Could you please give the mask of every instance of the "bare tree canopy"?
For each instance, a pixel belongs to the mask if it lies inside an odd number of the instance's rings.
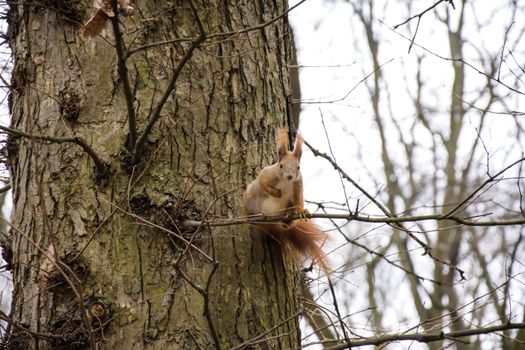
[[[481,2],[450,0],[421,1],[351,0],[253,2],[110,0],[31,0],[2,3],[5,28],[2,80],[9,117],[0,127],[2,145],[0,202],[9,197],[10,219],[2,219],[0,242],[4,259],[2,277],[12,280],[1,299],[1,349],[431,349],[520,349],[525,347],[525,232],[524,130],[525,104],[525,3],[519,1]]]
[[[427,3],[406,1],[348,1],[334,1],[323,6],[302,7],[289,16],[295,29],[302,86],[301,104],[303,108],[301,130],[315,157],[303,160],[312,166],[315,177],[305,183],[323,182],[323,191],[306,193],[320,222],[332,221],[332,235],[338,237],[331,256],[340,266],[332,281],[335,292],[331,297],[332,284],[319,283],[310,297],[322,308],[313,309],[307,328],[313,335],[305,344],[323,344],[326,348],[339,349],[369,345],[391,348],[520,349],[524,343],[523,270],[523,167],[525,142],[522,136],[524,104],[523,65],[523,4],[511,1],[496,4],[462,1],[435,1]],[[312,85],[323,86],[324,90],[315,89]]]

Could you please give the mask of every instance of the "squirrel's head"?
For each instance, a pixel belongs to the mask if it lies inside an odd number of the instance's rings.
[[[288,135],[286,131],[279,129],[276,136],[276,143],[279,159],[278,163],[279,167],[280,174],[282,179],[289,181],[293,181],[297,179],[300,175],[300,159],[302,152],[302,148],[303,138],[299,135],[296,136],[293,152],[288,150]]]

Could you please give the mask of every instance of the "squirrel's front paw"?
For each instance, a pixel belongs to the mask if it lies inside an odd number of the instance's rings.
[[[277,198],[281,198],[282,194],[281,190],[279,189],[273,189],[271,194],[272,196]]]
[[[311,217],[311,215],[308,210],[303,208],[298,210],[297,213],[302,219],[307,219]]]

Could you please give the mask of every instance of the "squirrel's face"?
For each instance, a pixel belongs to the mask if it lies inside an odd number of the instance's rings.
[[[282,157],[279,162],[279,168],[280,174],[282,179],[288,181],[292,181],[296,180],[299,176],[300,172],[300,166],[299,159],[294,156],[292,152],[289,152],[286,156]]]
[[[280,178],[285,181],[293,181],[297,180],[300,176],[300,160],[302,152],[302,146],[303,140],[301,136],[297,134],[296,138],[293,151],[288,151],[288,136],[286,132],[280,129],[278,130],[276,139],[277,141],[276,145],[279,157],[279,162],[278,162]]]

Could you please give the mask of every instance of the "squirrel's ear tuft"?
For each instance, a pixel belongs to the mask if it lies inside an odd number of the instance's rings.
[[[304,141],[304,140],[300,135],[296,135],[296,137],[293,151],[293,155],[298,159],[300,159],[302,154],[302,145]]]
[[[287,132],[283,129],[278,129],[276,132],[276,146],[278,154],[280,160],[285,156],[287,155],[288,151],[288,136]]]

